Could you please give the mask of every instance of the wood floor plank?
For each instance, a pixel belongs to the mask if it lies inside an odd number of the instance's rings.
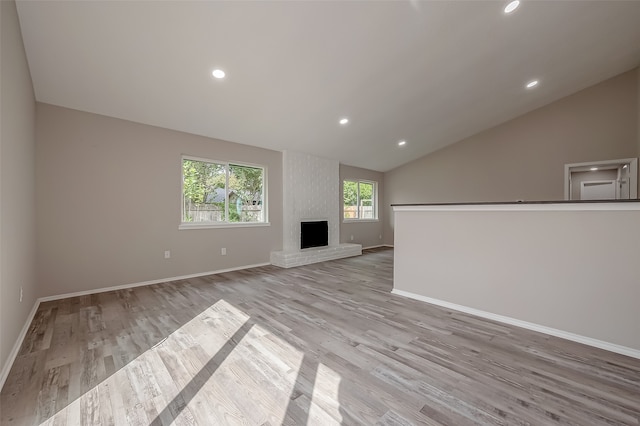
[[[289,269],[268,266],[41,303],[0,395],[0,425],[219,425],[237,424],[260,425],[460,425],[640,425],[640,360],[390,294],[393,275],[393,249],[368,249],[362,256]]]

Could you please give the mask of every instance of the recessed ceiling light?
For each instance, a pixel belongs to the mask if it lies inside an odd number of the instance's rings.
[[[341,125],[345,125],[349,123],[349,119],[347,118],[341,118],[339,121],[339,122]]]
[[[516,9],[517,9],[520,3],[520,1],[518,0],[514,0],[507,4],[507,5],[504,10],[505,13],[507,14],[511,13]]]
[[[220,69],[216,69],[212,71],[212,76],[218,79],[221,79],[225,77],[225,75],[226,75],[224,71]]]
[[[406,145],[406,141],[404,140],[402,140],[398,142],[399,147],[400,146],[402,146]]]
[[[598,169],[598,167],[591,167],[590,170],[593,171],[597,171]]]
[[[539,83],[539,81],[537,80],[532,80],[526,84],[526,88],[529,89],[536,87]]]

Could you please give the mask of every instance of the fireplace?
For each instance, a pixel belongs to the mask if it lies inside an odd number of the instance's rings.
[[[340,243],[340,202],[336,194],[340,193],[339,161],[317,157],[308,154],[285,150],[282,155],[283,197],[283,233],[282,250],[271,252],[270,260],[273,265],[284,268],[288,268],[361,255],[362,249],[360,244]]]
[[[301,244],[300,248],[302,249],[314,247],[321,247],[328,246],[328,221],[308,221],[306,222],[301,222]]]

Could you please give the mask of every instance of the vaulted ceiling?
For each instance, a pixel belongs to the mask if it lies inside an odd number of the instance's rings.
[[[278,150],[290,149],[339,160],[344,163],[383,172],[632,68],[640,64],[640,1],[524,1],[511,15],[502,11],[508,2],[492,1],[255,1],[18,1],[18,12],[37,101],[235,142]],[[210,73],[218,67],[226,72],[226,78],[216,80]],[[525,83],[537,78],[539,86],[526,90]],[[342,117],[350,118],[346,126],[337,122]]]

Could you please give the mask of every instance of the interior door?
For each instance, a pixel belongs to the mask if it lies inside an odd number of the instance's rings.
[[[604,181],[587,181],[581,182],[580,197],[581,200],[601,200],[616,199],[616,180],[608,180]]]

